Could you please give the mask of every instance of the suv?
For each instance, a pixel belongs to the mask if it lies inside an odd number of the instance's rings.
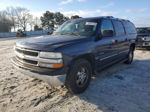
[[[137,38],[137,47],[140,48],[150,48],[150,27],[138,27],[137,30],[138,35]]]
[[[88,86],[90,82],[92,76],[97,74],[103,69],[111,65],[117,63],[115,62],[123,61],[128,64],[132,63],[135,46],[135,42],[137,34],[135,27],[130,21],[111,17],[96,17],[94,18],[83,18],[72,20],[67,21],[56,30],[51,36],[31,38],[17,42],[15,46],[15,51],[16,55],[13,59],[14,66],[20,71],[25,74],[45,81],[51,85],[61,84],[65,84],[69,91],[75,94],[83,92]]]

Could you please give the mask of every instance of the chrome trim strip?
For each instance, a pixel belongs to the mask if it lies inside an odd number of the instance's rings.
[[[110,58],[119,54],[115,54],[101,59],[100,60],[100,61]]]
[[[143,44],[141,45],[146,46],[150,46],[150,42],[143,42]],[[148,44],[149,45],[147,45],[147,44]]]
[[[31,50],[19,47],[15,46],[15,49],[20,49],[20,50],[32,52],[40,54],[39,53],[40,51]]]
[[[36,66],[37,68],[38,64],[33,64],[25,62],[21,61],[23,60],[18,59],[18,57],[16,57],[16,60],[23,64],[25,64],[35,66]]]
[[[150,37],[143,37],[143,39],[142,37],[143,41],[148,42],[146,41],[150,41]]]
[[[120,54],[126,52],[130,51],[129,50],[125,50],[125,51],[120,52],[117,54],[112,55],[104,58],[100,59],[100,61],[107,59]]]
[[[129,50],[127,50],[119,52],[119,54],[126,52],[129,52]]]

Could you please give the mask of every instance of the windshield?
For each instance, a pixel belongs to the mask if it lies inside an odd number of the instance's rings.
[[[68,21],[61,25],[54,33],[54,35],[58,34],[61,35],[67,35],[82,36],[91,36],[95,34],[96,32],[96,30],[98,22],[96,21],[99,21],[94,19],[90,20],[86,20],[87,19],[83,20],[74,20]]]
[[[140,34],[150,34],[150,28],[137,28],[137,33]]]

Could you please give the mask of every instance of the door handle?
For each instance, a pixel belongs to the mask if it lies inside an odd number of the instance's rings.
[[[123,41],[128,41],[128,39],[126,38],[124,39],[121,40]]]
[[[112,40],[112,43],[117,43],[119,41],[117,40]]]

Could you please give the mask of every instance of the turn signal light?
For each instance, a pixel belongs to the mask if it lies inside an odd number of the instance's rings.
[[[53,68],[61,68],[63,65],[64,64],[53,64]]]

